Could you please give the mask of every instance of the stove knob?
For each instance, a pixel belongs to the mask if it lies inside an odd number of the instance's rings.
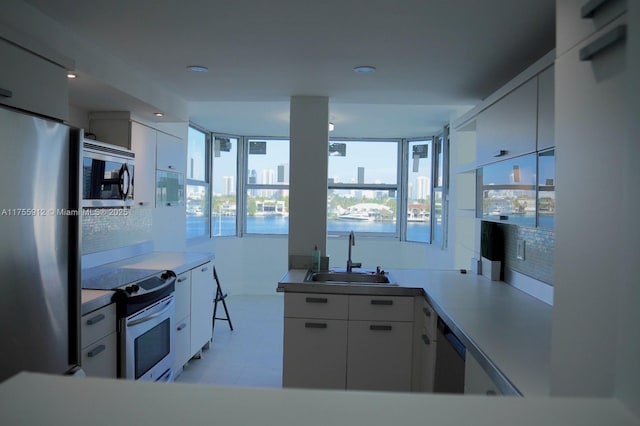
[[[136,284],[134,284],[131,286],[133,290],[133,292],[135,292],[139,291],[140,287]]]
[[[125,286],[125,291],[129,294],[133,293],[133,291],[134,291],[132,286],[127,286],[126,288]]]
[[[169,273],[167,272],[163,272],[161,275],[161,279],[165,280],[169,278]]]

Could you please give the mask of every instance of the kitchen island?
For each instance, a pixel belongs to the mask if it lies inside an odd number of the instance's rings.
[[[365,392],[344,392],[309,390],[226,388],[201,385],[165,384],[107,379],[66,377],[31,373],[21,373],[0,384],[0,425],[93,425],[136,424],[160,426],[217,424],[245,426],[254,425],[266,426],[365,425],[427,425],[435,426],[472,424],[476,426],[514,425],[525,426],[554,425],[600,426],[604,424],[620,426],[639,426],[640,422],[616,399],[574,398],[498,398],[482,396]]]
[[[304,282],[306,270],[295,269],[287,272],[278,283],[278,292],[293,292],[340,294],[378,294],[411,296],[422,294],[442,319],[465,345],[468,351],[482,364],[489,375],[507,394],[518,394],[524,396],[549,396],[550,390],[551,325],[552,307],[541,301],[503,282],[492,281],[482,276],[453,270],[389,269],[390,273],[396,282],[397,286],[372,286],[314,283]]]

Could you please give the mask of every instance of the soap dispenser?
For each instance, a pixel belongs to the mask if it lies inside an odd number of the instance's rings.
[[[320,251],[317,246],[318,245],[315,245],[311,256],[311,268],[313,272],[319,272],[320,270],[320,260],[321,254],[320,256]]]

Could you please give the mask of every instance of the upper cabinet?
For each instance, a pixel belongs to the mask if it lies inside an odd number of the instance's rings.
[[[556,47],[557,55],[560,56],[595,32],[599,30],[612,21],[626,12],[626,0],[566,0],[556,2],[556,20],[563,25],[556,25]]]
[[[186,159],[184,145],[180,139],[165,133],[159,132],[157,134],[157,155],[156,168],[159,170],[164,170],[184,174],[186,170]]]
[[[538,91],[537,78],[532,78],[478,114],[476,122],[476,162],[480,165],[515,157],[524,154],[534,152],[536,148]]]
[[[553,65],[538,75],[538,95],[537,118],[537,150],[539,151],[554,147],[555,145],[555,134],[554,129],[555,125],[554,114],[554,68]]]
[[[0,55],[2,62],[0,69],[0,104],[9,106],[64,121],[68,120],[68,90],[67,71],[65,67],[43,57],[0,38]]]

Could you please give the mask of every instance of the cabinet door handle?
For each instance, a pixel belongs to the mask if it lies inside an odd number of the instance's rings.
[[[96,356],[102,352],[106,349],[106,346],[101,344],[91,350],[87,353],[88,357],[90,357],[91,358]]]
[[[369,328],[370,330],[375,331],[390,331],[392,330],[392,326],[390,325],[370,325]]]
[[[304,300],[308,303],[328,303],[328,299],[326,298],[308,297]]]
[[[186,323],[181,323],[183,324],[178,325],[177,330],[178,331],[180,331],[187,327]]]
[[[497,394],[497,392],[493,390],[487,390],[486,393],[486,395],[491,396],[496,396]]]
[[[583,4],[581,11],[581,17],[584,19],[593,19],[597,15],[599,10],[607,3],[610,1],[608,0],[590,0]]]
[[[11,98],[12,96],[12,91],[5,89],[0,88],[0,96],[6,98]]]
[[[203,267],[202,269],[201,267],[201,272],[205,272],[208,271],[209,268],[207,267]]]
[[[601,53],[611,46],[626,39],[626,25],[621,25],[603,35],[583,48],[579,52],[579,57],[581,61],[589,61],[595,56]]]
[[[370,305],[385,305],[390,306],[388,305],[393,305],[393,301],[391,300],[380,300],[372,299],[370,303],[372,304]]]
[[[176,168],[172,165],[168,165],[168,169],[173,169]]]
[[[423,312],[425,316],[430,318],[431,316],[431,310],[427,309],[428,308],[423,308]]]
[[[431,343],[430,340],[426,334],[422,334],[421,336],[424,343],[428,345]]]
[[[97,315],[92,317],[88,319],[87,318],[86,324],[89,325],[93,325],[105,319],[105,315],[103,314],[99,314]]]
[[[178,278],[177,281],[179,283],[186,281],[186,278]]]
[[[306,322],[305,324],[305,328],[310,328],[325,329],[327,328],[327,324],[325,323],[316,323]]]

